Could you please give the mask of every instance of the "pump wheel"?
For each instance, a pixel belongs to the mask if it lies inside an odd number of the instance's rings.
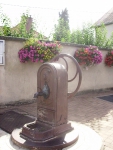
[[[68,82],[71,82],[77,78],[78,75],[78,81],[76,89],[72,92],[68,92],[68,98],[73,97],[71,96],[75,96],[75,95],[79,89],[81,84],[82,78],[82,73],[79,65],[75,58],[69,54],[65,54],[61,53],[63,54],[59,54],[54,57],[51,61],[51,62],[55,62],[59,60],[59,58],[62,58],[64,61],[66,65],[66,69],[68,72],[68,63],[66,59],[64,58],[66,57],[70,58],[74,63],[77,69],[76,68],[76,72],[73,78],[68,80]]]

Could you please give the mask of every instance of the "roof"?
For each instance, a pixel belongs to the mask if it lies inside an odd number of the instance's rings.
[[[96,26],[100,26],[102,24],[106,25],[113,24],[113,8],[111,8],[108,12],[103,15],[95,24]]]
[[[30,17],[29,16],[27,22],[26,26],[26,30],[29,32],[30,29],[32,24],[32,18]],[[11,31],[17,31],[15,30],[19,31],[18,30],[20,23],[15,26],[11,28]],[[34,30],[33,29],[33,33],[36,38],[40,33]],[[44,35],[42,35],[42,36],[44,40],[49,39]],[[4,29],[3,28],[3,26],[0,26],[0,30]]]

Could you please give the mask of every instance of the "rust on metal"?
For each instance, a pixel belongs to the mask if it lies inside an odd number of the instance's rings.
[[[78,136],[78,132],[74,131],[76,132],[73,131],[63,134],[59,137],[57,137],[53,139],[52,139],[49,141],[39,142],[41,141],[35,142],[34,140],[30,140],[22,138],[20,134],[21,130],[22,129],[17,129],[13,131],[11,137],[11,139],[13,142],[14,143],[20,147],[27,148],[31,150],[61,150],[66,147],[68,147],[68,146],[73,144],[76,143],[79,137]]]
[[[76,79],[76,78],[78,74],[78,79],[79,77],[77,86],[73,92],[69,93],[68,94],[68,98],[70,98],[74,96],[75,96],[75,95],[79,89],[81,84],[82,78],[82,73],[79,65],[75,58],[69,54],[58,54],[60,55],[56,55],[51,61],[52,62],[57,60],[58,62],[59,58],[63,58],[62,59],[65,60],[66,66],[67,72],[68,70],[68,64],[66,60],[65,59],[65,57],[70,58],[73,62],[75,65],[77,69],[76,68],[76,72],[73,78],[67,81],[70,82],[71,82]]]
[[[20,130],[15,130],[12,134],[12,139],[14,143],[17,143],[24,146],[28,148],[30,148],[33,146],[37,149],[45,150],[49,148],[54,149],[60,148],[61,149],[70,145],[76,142],[79,136],[78,134],[74,134],[75,132],[74,128],[70,125],[72,124],[68,122],[68,98],[74,96],[80,87],[82,76],[80,68],[75,58],[70,55],[66,54],[58,54],[51,62],[42,64],[38,71],[37,76],[37,93],[34,94],[34,97],[37,98],[37,119],[33,122],[28,123],[23,126]],[[73,78],[69,80],[68,79],[68,64],[65,58],[66,57],[67,57],[71,59],[74,63],[75,64],[77,69],[75,74]],[[70,82],[74,80],[77,76],[79,77],[77,87],[73,92],[69,93],[68,92],[68,82]],[[66,68],[61,64],[57,62],[58,58],[62,58],[66,64]],[[66,141],[66,137],[68,137],[71,139]],[[22,144],[22,140],[26,140],[24,144]]]

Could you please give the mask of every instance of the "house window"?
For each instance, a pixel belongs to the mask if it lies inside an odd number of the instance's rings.
[[[4,65],[5,63],[5,54],[4,56],[5,52],[5,41],[4,40],[0,40],[0,65]]]

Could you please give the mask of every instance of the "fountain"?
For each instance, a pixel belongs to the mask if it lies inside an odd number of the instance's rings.
[[[34,98],[38,99],[37,100],[37,117],[35,121],[26,124],[20,129],[16,129],[12,132],[11,136],[11,140],[17,145],[20,147],[36,150],[60,150],[70,147],[68,146],[76,145],[77,141],[79,141],[80,137],[80,135],[77,129],[73,127],[71,122],[68,121],[68,99],[76,94],[79,89],[81,84],[82,76],[81,70],[75,58],[68,54],[59,54],[50,62],[42,64],[38,71],[37,76],[37,92],[34,94]],[[73,63],[74,63],[76,68],[76,72],[73,78],[72,79],[68,79],[68,65],[67,60],[69,60],[70,58]],[[77,85],[74,91],[70,93],[68,91],[68,82],[71,82],[76,79],[77,77]],[[65,63],[65,65],[63,65],[57,61],[61,58]]]

